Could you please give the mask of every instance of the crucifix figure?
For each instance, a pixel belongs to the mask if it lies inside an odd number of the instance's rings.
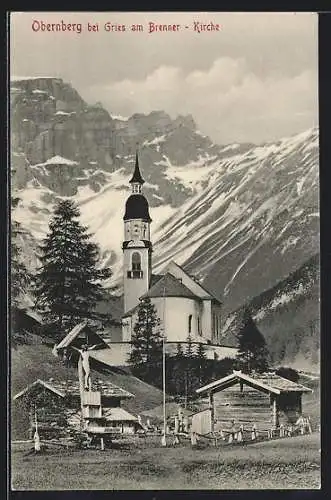
[[[84,386],[85,390],[90,390],[91,388],[90,368],[89,357],[90,353],[88,352],[92,350],[99,344],[96,344],[90,347],[89,348],[87,344],[83,344],[81,349],[75,348],[77,347],[72,346],[72,348],[79,352],[80,356],[79,362],[81,362],[84,374]]]

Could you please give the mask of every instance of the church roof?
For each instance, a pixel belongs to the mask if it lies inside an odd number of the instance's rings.
[[[129,183],[138,183],[142,185],[145,182],[141,175],[139,166],[138,153],[136,153],[135,168],[133,175]]]
[[[152,274],[150,280],[149,288],[150,288],[160,280],[163,276],[162,274]]]
[[[200,299],[196,295],[191,292],[180,280],[176,278],[170,273],[166,273],[141,297],[142,299],[148,297],[152,298],[161,297],[182,297],[194,299]]]
[[[138,308],[139,304],[138,304],[129,310],[123,315],[122,314],[122,319],[127,317],[131,317],[133,314]]]
[[[196,279],[196,277],[190,274],[181,266],[177,263],[171,260],[170,265],[171,266],[175,266],[199,287],[201,287],[199,288],[207,294],[203,297],[200,296],[200,298],[208,298],[212,300],[217,302],[218,304],[222,304],[221,300],[216,297],[215,296],[212,292],[205,287],[205,285],[202,285],[199,280]],[[169,270],[170,274],[172,272],[168,265]]]

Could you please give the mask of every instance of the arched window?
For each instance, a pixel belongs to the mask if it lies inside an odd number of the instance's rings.
[[[192,330],[192,315],[191,313],[188,317],[188,333],[190,334]]]
[[[132,255],[132,270],[135,271],[140,271],[141,269],[141,257],[140,253],[136,252],[135,251]]]

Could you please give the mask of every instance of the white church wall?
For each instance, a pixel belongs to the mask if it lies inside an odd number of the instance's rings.
[[[212,329],[211,327],[212,335],[212,343],[216,343],[215,344],[219,343],[220,339],[221,331],[221,316],[222,312],[221,305],[214,302],[213,301],[211,305],[211,309]]]
[[[167,297],[165,298],[161,297],[159,298],[153,298],[152,301],[155,306],[162,325],[163,325],[163,318],[165,318],[165,325],[167,340],[171,342],[182,341],[186,341],[189,334],[189,316],[191,316],[191,336],[198,337],[197,320],[197,316],[199,312],[199,304],[193,299],[181,297]],[[165,317],[164,314],[164,308],[165,310]]]
[[[202,333],[205,338],[211,341],[212,339],[212,307],[211,300],[203,300],[202,307]]]
[[[122,341],[125,342],[130,342],[131,340],[132,332],[133,328],[132,323],[132,317],[127,317],[122,319]]]

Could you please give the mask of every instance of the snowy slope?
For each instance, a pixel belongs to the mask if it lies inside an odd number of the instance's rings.
[[[138,141],[141,170],[146,181],[144,190],[151,207],[154,272],[159,272],[172,259],[183,265],[218,296],[223,298],[225,311],[234,310],[244,302],[270,288],[318,252],[319,216],[318,187],[318,129],[312,129],[277,142],[258,146],[247,144],[216,145],[198,130],[192,117],[179,117],[173,121],[165,112],[156,111],[147,115],[137,114],[129,118],[113,116],[99,105],[88,106],[71,86],[60,79],[41,78],[15,81],[12,88],[12,190],[22,199],[13,215],[36,242],[45,235],[54,204],[59,198],[70,197],[80,205],[83,223],[88,225],[100,246],[103,264],[113,267],[113,280],[120,282],[121,278],[124,203],[130,192],[128,183],[134,164],[136,145]],[[30,240],[26,252],[32,251]]]
[[[318,130],[310,130],[305,133],[262,147],[253,148],[245,153],[214,162],[210,171],[199,181],[205,187],[178,209],[175,218],[166,221],[158,233],[155,248],[157,272],[171,258],[184,265],[216,291],[223,292],[224,298],[232,307],[274,285],[276,281],[287,275],[318,250],[319,219],[318,214]]]
[[[312,130],[263,147],[255,147],[242,154],[235,154],[225,159],[176,166],[167,161],[164,175],[171,177],[176,186],[190,187],[192,194],[179,208],[164,202],[165,194],[152,178],[147,184],[150,201],[155,195],[162,199],[162,204],[151,208],[155,272],[159,271],[172,259],[185,266],[211,287],[217,293],[225,298],[229,296],[228,307],[233,308],[243,301],[274,285],[276,281],[287,275],[318,250],[318,130]],[[123,213],[125,201],[129,193],[128,181],[129,177],[121,167],[113,173],[101,172],[105,179],[105,183],[96,194],[88,185],[80,185],[74,198],[80,205],[83,223],[88,225],[101,247],[104,263],[113,266],[115,281],[121,277],[121,245],[123,234]],[[61,197],[33,177],[23,189],[16,190],[21,202],[14,215],[15,219],[22,223],[36,239],[42,238],[46,231],[53,203]],[[53,165],[49,160],[43,164],[30,166],[30,171],[34,176],[35,170]],[[62,160],[62,165],[73,168],[71,164]]]

